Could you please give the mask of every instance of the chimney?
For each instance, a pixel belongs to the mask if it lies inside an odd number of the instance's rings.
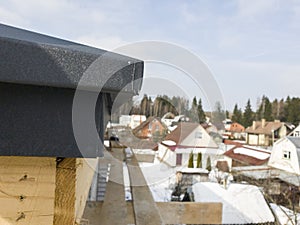
[[[261,122],[262,124],[261,125],[263,129],[265,126],[266,120],[264,119],[263,118]]]
[[[254,131],[256,128],[256,121],[253,121],[252,128]]]

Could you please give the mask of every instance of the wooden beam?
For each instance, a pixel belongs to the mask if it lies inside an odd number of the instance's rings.
[[[222,203],[207,203],[185,202],[156,202],[158,209],[161,213],[163,224],[222,224]],[[101,216],[101,212],[104,202],[88,202],[86,206],[85,211],[83,217],[83,221],[87,221],[87,224],[92,225],[98,225],[103,218]],[[134,218],[133,207],[133,202],[127,202],[127,220],[126,224],[135,224]],[[111,224],[115,224],[113,218],[111,218]]]
[[[129,177],[131,186],[133,205],[135,220],[135,225],[152,225],[163,224],[163,222],[159,211],[155,203],[150,190],[140,168],[137,159],[133,153],[132,156],[126,159],[127,164],[129,173]]]
[[[75,202],[75,216],[76,224],[80,224],[81,219],[86,203],[87,197],[88,199],[89,190],[91,186],[92,180],[94,176],[98,161],[98,158],[77,158],[76,161],[76,184],[75,197],[76,195]]]
[[[55,192],[54,215],[54,220],[53,225],[75,225],[75,206],[76,174],[76,158],[65,158],[60,161],[57,161],[56,170],[56,185]]]
[[[104,200],[100,216],[99,224],[104,225],[109,225],[113,224],[118,225],[124,225],[128,223],[126,223],[127,209],[125,199],[125,194],[123,172],[123,166],[124,154],[122,148],[112,148],[110,153],[106,153],[106,157],[110,164],[110,170],[109,179],[107,184],[106,189]]]
[[[29,225],[53,224],[54,205],[55,185],[55,177],[56,165],[55,158],[45,157],[20,157],[0,156],[0,225],[12,225],[16,224]]]
[[[164,224],[222,224],[222,203],[207,203],[185,202],[157,202],[157,205],[162,216]]]

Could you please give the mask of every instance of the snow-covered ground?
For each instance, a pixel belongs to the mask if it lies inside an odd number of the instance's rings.
[[[227,189],[223,188],[222,186],[217,183],[204,182],[193,185],[193,189],[194,197],[196,202],[220,202],[223,204],[222,223],[225,224],[236,224],[257,223],[274,222],[275,220],[273,215],[270,209],[258,187],[252,185],[236,184],[230,184]]]

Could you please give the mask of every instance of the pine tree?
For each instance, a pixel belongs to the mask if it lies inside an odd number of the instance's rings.
[[[193,152],[191,152],[189,158],[188,164],[188,168],[194,168],[194,164],[193,166],[194,162],[194,157]]]
[[[254,112],[252,111],[250,99],[248,99],[243,115],[243,123],[242,123],[244,127],[248,127],[251,126],[254,119]]]
[[[202,153],[200,153],[202,152],[198,153],[197,158],[197,168],[202,168]]]

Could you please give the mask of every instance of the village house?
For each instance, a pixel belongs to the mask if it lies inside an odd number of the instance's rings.
[[[299,137],[288,136],[281,139],[276,142],[275,143],[273,147],[271,156],[268,165],[271,167],[275,168],[294,174],[300,175],[300,137]]]
[[[253,121],[253,124],[245,130],[246,134],[246,143],[250,145],[265,146],[269,146],[274,144],[276,140],[277,140],[285,136],[289,133],[290,129],[285,123],[278,121],[280,120],[271,121],[267,121],[264,119],[260,120],[262,121]]]
[[[155,142],[161,141],[167,133],[167,127],[162,123],[160,118],[156,117],[150,117],[145,121],[143,122],[138,126],[132,130],[132,133],[137,137],[143,139],[147,139],[151,140]]]
[[[292,132],[288,134],[288,136],[299,137],[300,137],[300,123]]]
[[[246,134],[245,133],[245,127],[240,124],[236,122],[233,122],[226,130],[225,128],[225,133],[227,134],[230,139],[244,139]]]
[[[179,123],[176,129],[166,136],[164,140],[160,143],[159,143],[157,156],[160,161],[165,163],[172,167],[180,166],[186,167],[190,156],[190,152],[194,154],[194,165],[196,165],[197,156],[198,152],[203,154],[202,161],[203,168],[206,168],[207,159],[209,156],[212,162],[217,159],[220,155],[220,150],[218,146],[213,139],[200,124],[184,122],[185,123]]]
[[[146,116],[144,115],[121,115],[119,118],[119,125],[127,127],[130,127],[132,129],[136,128],[138,126],[143,122],[146,121]]]

